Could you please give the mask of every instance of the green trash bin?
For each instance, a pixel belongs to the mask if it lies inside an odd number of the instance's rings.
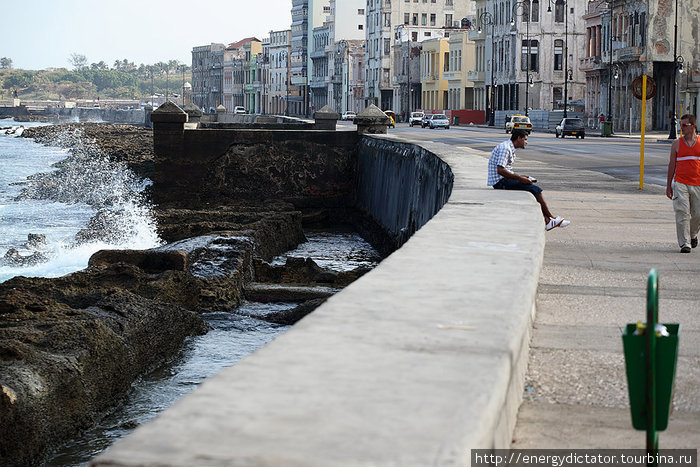
[[[604,137],[608,137],[612,135],[612,122],[608,121],[604,121],[603,123],[602,121],[602,136]]]
[[[453,124],[454,126],[458,126],[460,122],[460,116],[456,115],[453,118]]]
[[[645,335],[634,334],[637,329],[637,323],[630,323],[625,326],[622,336],[633,427],[638,430],[647,430],[646,405],[647,376],[646,366],[647,352]],[[662,431],[667,428],[672,399],[673,388],[678,351],[678,340],[679,324],[664,324],[670,336],[656,336],[656,397],[654,401],[656,416],[656,431]]]

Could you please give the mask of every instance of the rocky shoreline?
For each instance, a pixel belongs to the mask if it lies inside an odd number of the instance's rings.
[[[313,310],[328,296],[368,271],[363,268],[343,274],[324,270],[308,259],[290,259],[285,266],[272,267],[266,262],[303,241],[302,214],[291,205],[280,201],[264,201],[231,206],[218,206],[200,210],[172,209],[154,210],[159,234],[168,244],[148,250],[104,250],[94,254],[87,269],[54,279],[17,277],[0,284],[0,433],[0,464],[9,466],[39,464],[53,448],[94,424],[125,395],[135,378],[161,364],[179,350],[185,337],[207,332],[207,326],[200,316],[201,312],[235,309],[247,295],[259,301],[283,299],[300,303],[296,309],[272,316],[255,316],[276,323],[291,324]],[[153,147],[151,130],[126,125],[82,124],[28,128],[22,136],[34,138],[37,142],[74,148],[69,158],[94,157],[71,137],[92,140],[113,163],[126,165],[142,179],[153,176]],[[70,160],[61,163],[59,170],[36,178],[31,196],[55,199],[58,195],[55,187],[61,184],[61,169],[70,166]],[[92,227],[78,235],[84,236],[109,234],[98,209]]]

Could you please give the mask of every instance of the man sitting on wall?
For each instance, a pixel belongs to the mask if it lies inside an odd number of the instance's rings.
[[[544,217],[545,227],[547,231],[557,227],[566,227],[571,222],[558,216],[554,216],[550,211],[543,197],[541,188],[533,183],[537,181],[530,177],[513,173],[512,168],[516,158],[515,149],[526,147],[528,136],[524,130],[514,129],[509,139],[499,144],[493,150],[488,163],[488,185],[495,189],[516,190],[527,191],[533,194],[540,206]]]

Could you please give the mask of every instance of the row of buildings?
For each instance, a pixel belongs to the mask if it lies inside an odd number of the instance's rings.
[[[291,21],[289,30],[271,31],[266,39],[246,38],[233,43],[199,46],[192,49],[193,103],[211,112],[220,104],[230,113],[239,105],[252,113],[308,116],[327,104],[338,112],[360,111],[370,104],[405,115],[416,109],[443,111],[465,109],[482,110],[487,121],[498,110],[527,112],[531,109],[582,111],[592,122],[602,115],[613,122],[617,131],[640,127],[640,100],[634,97],[636,78],[644,74],[654,79],[654,96],[647,101],[647,129],[667,129],[674,106],[677,113],[697,110],[700,84],[700,27],[694,19],[700,15],[700,1],[686,0],[291,0]]]

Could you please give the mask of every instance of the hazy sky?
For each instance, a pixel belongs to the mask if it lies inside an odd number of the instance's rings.
[[[42,69],[49,67],[72,68],[68,59],[72,53],[85,54],[88,64],[103,61],[111,67],[117,59],[127,59],[137,64],[152,64],[160,61],[177,60],[190,65],[192,47],[216,42],[228,44],[253,35],[260,39],[268,36],[270,30],[289,29],[291,24],[291,0],[109,0],[27,0],[19,1],[1,0],[2,22],[0,37],[0,57],[12,58],[13,68]]]

